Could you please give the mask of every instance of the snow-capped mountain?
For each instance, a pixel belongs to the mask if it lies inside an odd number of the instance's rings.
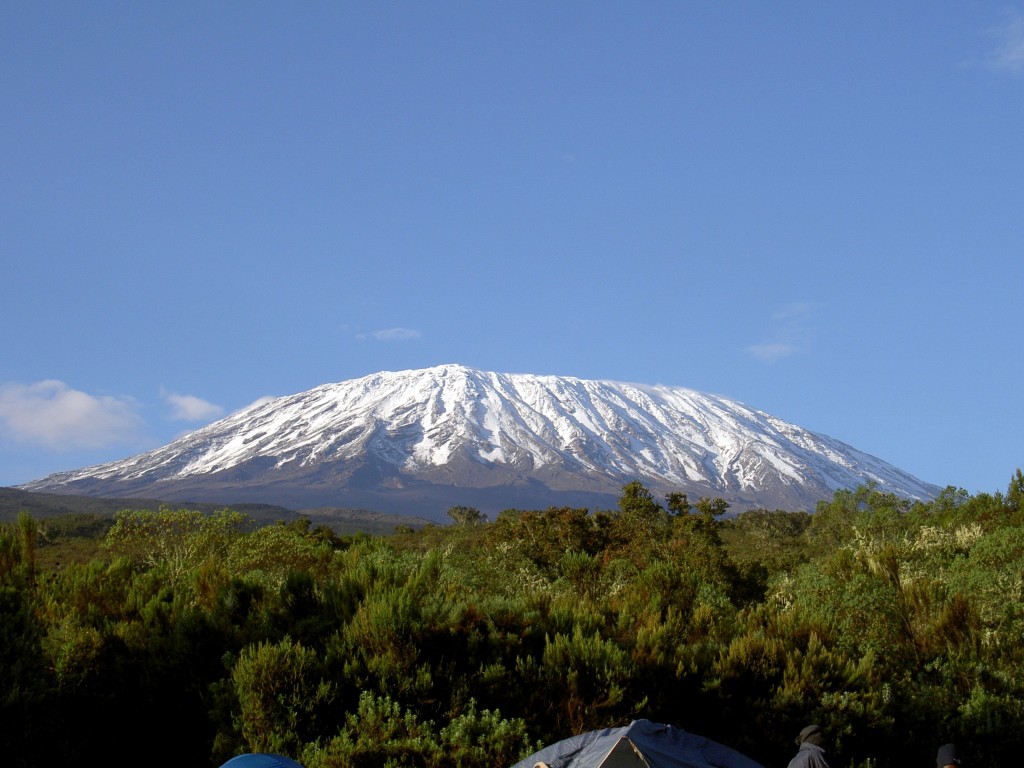
[[[449,506],[462,503],[492,514],[507,508],[538,509],[559,505],[612,509],[623,484],[637,479],[658,496],[671,491],[726,498],[734,511],[750,508],[810,509],[837,490],[874,482],[879,489],[910,498],[931,499],[940,489],[828,436],[816,434],[739,403],[684,388],[586,380],[563,376],[492,373],[448,364],[428,369],[376,374],[258,403],[155,450],[106,464],[52,475],[20,487],[29,490],[102,496],[160,498],[168,501],[265,502],[300,508],[321,506],[358,507],[442,519]]]

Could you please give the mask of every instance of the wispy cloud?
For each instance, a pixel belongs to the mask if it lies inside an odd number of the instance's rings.
[[[357,338],[364,339],[369,339],[377,341],[405,341],[420,338],[422,334],[418,330],[400,327],[396,327],[374,331],[368,334],[362,334]]]
[[[133,442],[139,439],[143,425],[135,401],[128,397],[97,396],[73,389],[63,382],[55,380],[47,380],[31,384],[8,383],[0,385],[0,434],[13,440],[57,450],[74,450],[86,448],[100,448]]]
[[[222,415],[224,411],[222,407],[197,397],[161,391],[161,396],[171,407],[171,419],[194,422],[203,421],[216,418]]]
[[[789,321],[795,319],[799,322],[801,318],[807,317],[817,309],[817,304],[810,302],[794,302],[782,306],[776,309],[772,314],[773,321]]]
[[[772,313],[766,340],[746,347],[746,353],[765,363],[772,363],[802,353],[808,348],[810,340],[814,333],[812,319],[818,305],[805,302],[797,302],[781,306]]]
[[[992,30],[992,35],[997,39],[997,44],[987,60],[989,67],[996,71],[1007,72],[1017,75],[1024,75],[1024,15],[1014,11],[1010,11],[1005,22],[1000,26]]]
[[[798,352],[799,348],[794,345],[785,343],[766,343],[747,346],[746,350],[749,354],[762,361],[770,363],[792,356]]]
[[[273,400],[277,399],[277,396],[270,395],[266,395],[258,398],[251,403],[238,410],[246,410],[260,406],[273,401]]]

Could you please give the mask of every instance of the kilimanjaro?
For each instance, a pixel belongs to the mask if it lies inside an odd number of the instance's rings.
[[[257,403],[157,449],[117,461],[53,475],[20,486],[23,490],[124,498],[151,498],[169,502],[268,503],[297,509],[315,507],[358,508],[443,520],[450,506],[472,506],[491,516],[505,509],[543,509],[554,506],[612,509],[624,484],[638,480],[656,495],[683,491],[693,500],[706,496],[724,498],[735,512],[753,508],[808,510],[837,491],[868,484],[905,498],[929,500],[941,489],[826,435],[814,433],[737,402],[679,387],[590,380],[561,376],[485,372],[453,364],[424,369],[379,373]]]

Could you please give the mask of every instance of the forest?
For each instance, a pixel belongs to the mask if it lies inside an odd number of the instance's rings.
[[[870,486],[837,492],[811,513],[760,509],[733,515],[724,500],[671,494],[660,500],[637,481],[624,486],[615,509],[506,510],[491,521],[470,506],[449,509],[450,524],[395,528],[394,533],[341,535],[303,520],[259,525],[238,510],[122,510],[112,517],[73,515],[41,520],[24,511],[0,530],[0,752],[11,767],[73,764],[90,757],[110,765],[217,766],[240,752],[270,752],[289,756],[309,768],[508,766],[542,746],[581,732],[647,717],[729,745],[768,767],[784,766],[795,752],[794,737],[809,722],[825,727],[831,768],[933,765],[937,746],[954,740],[970,768],[1015,764],[1024,748],[1024,478],[1018,469],[1005,492],[971,494],[951,486],[930,502],[908,501]]]

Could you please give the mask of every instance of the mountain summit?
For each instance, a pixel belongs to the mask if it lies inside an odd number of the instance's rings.
[[[492,514],[507,508],[538,509],[560,505],[612,508],[623,485],[637,479],[658,496],[671,491],[725,498],[736,511],[749,508],[811,509],[838,489],[875,483],[879,489],[910,498],[931,499],[940,489],[830,437],[808,431],[737,402],[683,388],[588,380],[564,376],[492,373],[452,364],[427,369],[380,373],[257,403],[153,451],[110,463],[57,474],[20,486],[26,490],[101,496],[157,498],[175,502],[272,503],[292,507],[358,507],[442,519],[451,505],[473,506]]]

